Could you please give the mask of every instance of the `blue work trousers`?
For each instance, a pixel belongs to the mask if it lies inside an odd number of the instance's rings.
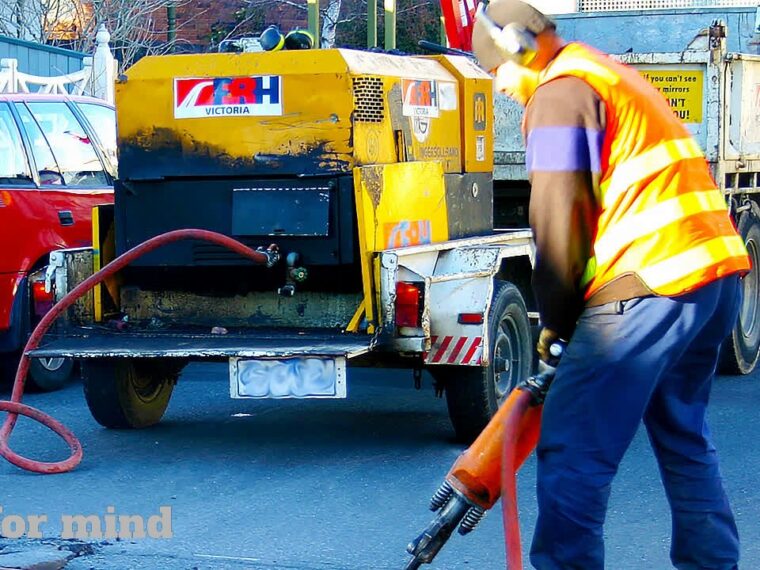
[[[603,528],[612,479],[642,420],[655,453],[672,514],[671,561],[680,570],[729,570],[737,568],[739,546],[735,522],[723,486],[717,458],[705,417],[720,346],[736,320],[741,298],[739,279],[731,275],[680,297],[645,297],[585,309],[558,368],[543,410],[542,431],[537,450],[538,463],[537,490],[539,513],[529,559],[537,570],[601,570],[604,566]]]

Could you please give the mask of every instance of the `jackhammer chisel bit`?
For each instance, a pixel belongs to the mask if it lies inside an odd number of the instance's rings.
[[[430,564],[456,528],[459,527],[459,533],[463,535],[471,532],[485,515],[485,510],[471,502],[445,481],[435,494],[431,501],[431,510],[438,513],[432,522],[426,527],[424,531],[407,546],[407,552],[414,557],[405,565],[405,570],[416,570],[423,564]]]

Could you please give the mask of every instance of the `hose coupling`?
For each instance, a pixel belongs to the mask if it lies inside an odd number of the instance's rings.
[[[280,261],[281,257],[279,246],[275,244],[271,244],[269,247],[265,248],[261,246],[257,248],[257,251],[264,254],[267,258],[266,265],[267,268],[271,268],[276,265]]]

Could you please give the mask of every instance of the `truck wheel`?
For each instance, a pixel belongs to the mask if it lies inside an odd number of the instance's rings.
[[[519,291],[512,283],[496,282],[488,323],[488,339],[491,357],[488,367],[431,367],[430,372],[444,383],[449,414],[457,439],[466,443],[472,442],[485,427],[511,391],[530,374],[532,363],[532,348],[530,327],[525,303]]]
[[[73,359],[63,358],[48,358],[36,359],[31,360],[27,385],[32,389],[39,392],[49,392],[57,390],[63,387],[69,380],[72,377],[75,363]]]
[[[722,345],[721,358],[720,366],[721,372],[729,374],[749,374],[755,369],[760,351],[760,271],[760,208],[757,204],[753,202],[750,210],[743,213],[738,222],[738,231],[744,239],[752,262],[752,270],[743,278],[743,298],[736,324],[731,334]]]
[[[142,428],[157,424],[161,419],[167,407],[182,365],[172,359],[119,359],[84,360],[81,365],[86,402],[94,419],[104,427],[113,429]]]

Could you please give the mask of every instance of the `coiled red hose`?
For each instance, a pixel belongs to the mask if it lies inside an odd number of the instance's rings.
[[[171,231],[149,239],[123,254],[89,277],[62,298],[42,319],[33,331],[24,348],[14,381],[10,401],[0,401],[0,411],[9,413],[0,430],[0,455],[16,466],[29,471],[46,474],[64,473],[72,470],[81,462],[83,455],[82,445],[72,431],[57,420],[34,408],[21,403],[30,362],[30,357],[25,354],[38,347],[39,343],[54,321],[75,302],[96,285],[113,275],[138,258],[166,244],[180,240],[191,239],[206,241],[225,247],[258,264],[268,264],[271,257],[263,252],[254,250],[234,239],[219,233],[197,229],[185,229]],[[69,447],[71,453],[68,459],[56,462],[43,462],[30,459],[19,455],[10,448],[8,440],[16,424],[19,415],[28,417],[40,423],[61,437]]]

